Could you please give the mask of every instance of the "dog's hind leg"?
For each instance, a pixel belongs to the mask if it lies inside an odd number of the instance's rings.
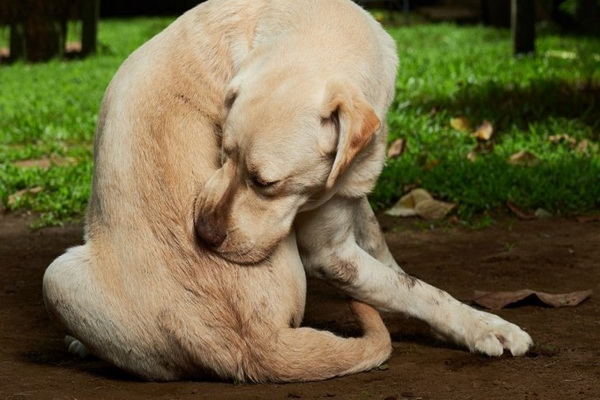
[[[321,380],[372,369],[378,366],[388,359],[391,353],[391,340],[387,329],[383,323],[379,314],[375,309],[363,303],[351,301],[350,306],[364,333],[361,338],[343,338],[326,331],[321,331],[306,327],[298,328],[286,328],[279,332],[268,347],[262,348],[260,354],[252,358],[262,360],[258,365],[248,368],[250,380],[263,381],[288,382]]]
[[[72,248],[52,262],[45,272],[43,280],[43,296],[47,310],[62,326],[73,339],[66,338],[70,352],[82,356],[88,352],[108,361],[130,372],[150,380],[172,380],[178,378],[177,372],[161,364],[157,357],[147,351],[144,339],[153,335],[152,326],[144,323],[144,318],[138,314],[127,314],[122,305],[126,299],[119,299],[110,285],[102,286],[96,277],[98,273],[107,273],[93,264],[98,260],[91,253],[90,244]]]
[[[48,312],[66,328],[73,340],[65,339],[69,347],[76,339],[77,333],[69,327],[71,321],[85,321],[84,312],[86,302],[90,305],[89,310],[94,310],[93,306],[95,295],[94,287],[90,277],[90,265],[89,249],[88,244],[71,248],[52,262],[45,272],[43,280],[43,297]]]
[[[43,280],[43,294],[46,307],[49,312],[68,332],[64,340],[69,352],[83,358],[91,354],[82,341],[99,341],[96,337],[84,337],[90,335],[101,334],[102,330],[98,321],[102,321],[108,311],[101,308],[104,303],[99,297],[96,286],[93,282],[90,253],[88,244],[72,248],[52,262],[45,272]]]

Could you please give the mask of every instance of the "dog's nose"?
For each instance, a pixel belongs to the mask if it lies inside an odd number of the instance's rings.
[[[209,245],[213,247],[218,247],[226,240],[227,234],[224,228],[220,225],[216,219],[210,216],[205,215],[201,215],[196,222],[196,232],[199,238],[204,242]]]

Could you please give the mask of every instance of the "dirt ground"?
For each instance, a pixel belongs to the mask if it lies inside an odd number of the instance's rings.
[[[485,229],[445,228],[430,229],[413,221],[403,222],[383,218],[382,223],[393,253],[408,272],[445,290],[464,301],[471,301],[474,290],[514,290],[526,288],[558,293],[594,288],[595,295],[577,307],[553,309],[532,304],[503,310],[497,314],[525,328],[535,340],[537,347],[525,357],[515,358],[507,356],[495,359],[474,355],[435,340],[425,325],[398,315],[384,315],[394,342],[394,352],[387,364],[373,371],[316,383],[264,385],[203,382],[148,383],[140,381],[97,359],[79,360],[68,354],[63,344],[63,333],[48,319],[42,302],[41,283],[43,273],[48,264],[66,248],[81,243],[82,231],[80,225],[32,231],[28,228],[31,218],[8,215],[0,218],[0,399],[297,399],[335,398],[343,399],[600,399],[600,280],[600,222],[581,223],[571,220],[532,221],[523,222],[507,220]],[[310,280],[305,325],[351,333],[357,329],[342,298],[321,282]]]

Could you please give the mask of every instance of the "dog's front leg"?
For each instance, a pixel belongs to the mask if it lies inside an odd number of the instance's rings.
[[[407,274],[388,259],[392,257],[384,245],[369,246],[364,234],[360,229],[367,227],[367,234],[376,232],[372,229],[377,221],[373,219],[365,222],[362,218],[371,216],[365,209],[365,199],[352,199],[334,198],[317,209],[298,215],[295,226],[301,255],[307,274],[327,280],[352,297],[372,305],[382,311],[400,312],[425,321],[445,337],[468,347],[471,351],[499,357],[506,348],[514,355],[523,355],[532,344],[531,337],[517,326],[495,315],[480,311],[463,304],[445,292]]]

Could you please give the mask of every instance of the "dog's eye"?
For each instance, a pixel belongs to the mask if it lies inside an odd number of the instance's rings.
[[[273,181],[269,182],[262,179],[258,176],[253,174],[250,178],[253,185],[257,186],[258,187],[265,188],[270,187],[277,183],[277,181]]]

